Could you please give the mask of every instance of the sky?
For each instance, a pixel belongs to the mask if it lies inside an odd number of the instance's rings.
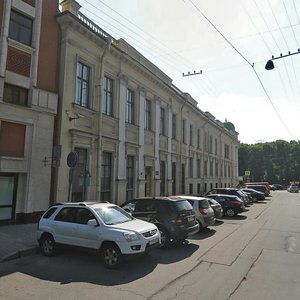
[[[239,135],[240,142],[250,144],[280,140],[300,140],[300,0],[127,0],[77,0],[81,7],[80,11],[116,39],[123,38],[173,80],[173,84],[182,91],[190,94],[198,103],[198,107],[203,111],[208,111],[218,120],[232,122]],[[266,70],[265,65],[273,55],[274,70]],[[200,74],[184,76],[195,72]]]

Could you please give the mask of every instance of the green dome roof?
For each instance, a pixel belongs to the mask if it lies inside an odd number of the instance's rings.
[[[230,131],[235,131],[235,127],[233,123],[229,122],[225,122],[223,123],[225,128]]]

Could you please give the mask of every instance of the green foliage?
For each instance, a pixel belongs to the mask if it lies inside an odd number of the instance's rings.
[[[293,141],[289,142],[281,140],[278,140],[274,142],[253,144],[241,144],[239,150],[239,173],[242,177],[245,173],[245,171],[250,171],[250,177],[251,181],[268,181],[271,183],[279,183],[284,185],[288,185],[290,181],[300,181],[300,141]]]

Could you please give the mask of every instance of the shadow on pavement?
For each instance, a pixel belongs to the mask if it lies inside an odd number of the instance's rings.
[[[212,236],[216,233],[216,230],[209,228],[204,228],[202,231],[197,234],[196,234],[189,238],[191,240],[202,240],[208,238]]]
[[[223,216],[223,219],[226,220],[243,220],[247,219],[247,216],[241,215],[237,215],[232,217],[227,216]]]
[[[100,259],[100,255],[94,252],[65,249],[61,249],[55,257],[46,257],[41,254],[33,255],[7,262],[1,263],[0,278],[18,272],[43,280],[57,282],[65,284],[76,282],[84,282],[106,286],[110,286],[124,284],[135,281],[148,275],[156,268],[158,264],[171,264],[185,259],[191,256],[200,246],[190,243],[188,244],[176,244],[165,250],[161,249],[156,249],[148,254],[136,257],[127,258],[122,267],[116,270],[112,270],[104,268]]]

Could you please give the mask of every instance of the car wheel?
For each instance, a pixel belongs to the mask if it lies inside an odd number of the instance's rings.
[[[229,208],[226,210],[226,215],[230,217],[233,217],[235,215],[235,211],[233,209]]]
[[[55,254],[56,250],[56,244],[54,239],[52,235],[48,234],[47,234],[43,236],[40,242],[40,246],[42,253],[46,256],[52,256]]]
[[[255,204],[256,203],[258,202],[258,199],[255,197],[253,197],[252,200]]]
[[[101,253],[102,255],[102,259],[104,267],[111,269],[115,269],[121,266],[121,265],[123,261],[123,257],[121,252],[118,247],[114,244],[110,243],[111,244],[105,244],[102,249]]]
[[[197,220],[197,222],[199,225],[199,232],[203,231],[204,227],[203,226],[199,220]]]
[[[161,237],[161,243],[159,247],[160,248],[167,248],[170,244],[170,236],[168,231],[164,228],[159,228],[159,230]]]

